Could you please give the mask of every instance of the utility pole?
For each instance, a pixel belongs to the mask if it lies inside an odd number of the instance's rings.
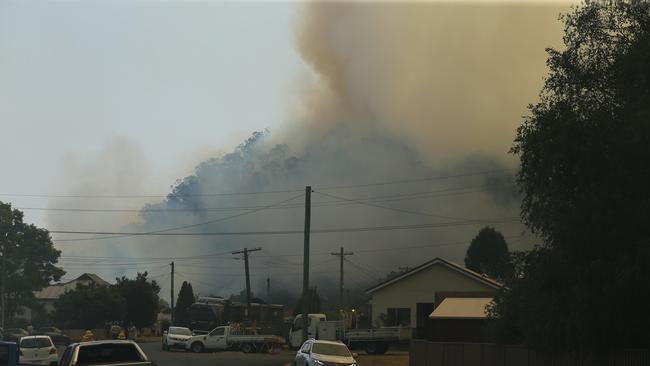
[[[344,303],[344,261],[346,256],[349,256],[355,254],[352,252],[345,252],[343,247],[341,247],[339,253],[331,253],[331,255],[338,256],[340,257],[340,307],[341,309],[345,309],[346,307]]]
[[[174,324],[174,275],[174,263],[173,260],[170,264],[171,268],[171,303],[170,301],[171,309],[171,322],[173,326]]]
[[[270,302],[270,277],[267,277],[267,302],[271,303]]]
[[[250,321],[251,307],[250,298],[251,300],[250,281],[249,267],[248,254],[251,252],[258,251],[262,250],[259,248],[251,249],[245,248],[241,251],[232,252],[232,254],[244,254],[245,267],[246,289],[247,314],[246,318]]]
[[[309,270],[310,230],[311,208],[311,193],[312,191],[311,186],[306,186],[305,193],[305,211],[304,234],[304,248],[303,271],[303,282],[302,305],[302,322],[303,326],[302,331],[302,339],[304,343],[308,338],[308,319],[309,305],[308,307],[309,299]]]

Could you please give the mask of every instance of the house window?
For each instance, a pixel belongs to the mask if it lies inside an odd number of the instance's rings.
[[[386,326],[410,326],[411,320],[411,308],[387,308],[387,317]]]

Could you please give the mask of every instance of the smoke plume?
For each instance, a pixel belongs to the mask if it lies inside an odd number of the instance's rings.
[[[527,105],[536,101],[546,70],[544,48],[561,46],[562,27],[557,19],[562,6],[428,3],[422,4],[342,3],[319,2],[303,5],[296,22],[296,44],[303,58],[313,69],[313,78],[303,86],[302,100],[290,108],[284,128],[256,134],[229,153],[201,162],[192,175],[179,180],[168,197],[143,207],[139,218],[121,229],[142,232],[196,224],[174,232],[219,232],[301,230],[303,223],[303,197],[298,197],[306,184],[313,187],[312,229],[390,226],[438,223],[440,228],[312,234],[312,278],[330,301],[336,301],[335,280],[338,276],[338,260],[330,254],[342,246],[355,253],[346,266],[348,287],[359,290],[401,266],[413,266],[437,256],[461,263],[470,240],[484,224],[446,225],[471,220],[517,216],[519,202],[512,184],[514,161],[507,153]],[[164,237],[130,237],[102,240],[102,253],[139,257],[193,257],[178,261],[178,277],[190,281],[205,294],[229,295],[243,289],[243,263],[226,253],[246,247],[264,249],[251,255],[254,292],[264,298],[267,276],[272,279],[272,288],[287,293],[300,291],[302,235],[279,235]],[[493,224],[509,238],[511,248],[522,248],[529,244],[519,236],[523,229],[519,223],[508,222]],[[209,195],[218,192],[263,192],[292,191],[244,195]],[[409,182],[377,185],[391,180]],[[423,177],[440,177],[428,180],[412,180]]]

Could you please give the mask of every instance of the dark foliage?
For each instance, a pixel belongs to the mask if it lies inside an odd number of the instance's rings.
[[[500,339],[507,342],[524,342],[538,349],[593,351],[614,347],[646,347],[650,342],[650,313],[646,310],[650,300],[650,227],[648,220],[650,209],[650,39],[650,2],[633,1],[629,2],[588,2],[564,17],[566,26],[565,51],[548,50],[550,74],[541,95],[541,102],[531,108],[531,114],[519,129],[512,151],[519,156],[521,164],[518,181],[523,194],[522,219],[542,240],[542,244],[531,252],[520,257],[519,272],[508,281],[508,287],[492,309]]]
[[[193,290],[191,283],[184,281],[182,285],[179,293],[177,302],[175,306],[174,313],[174,321],[175,325],[185,327],[189,327],[190,323],[190,309],[191,305],[195,302],[195,298]]]
[[[308,292],[308,302],[307,313],[321,313],[321,299],[319,295],[316,287],[311,287]],[[302,298],[297,301],[297,302],[294,308],[294,314],[298,314],[302,313],[303,307]]]
[[[48,231],[23,222],[23,213],[18,210],[12,209],[10,204],[0,203],[0,250],[5,259],[0,262],[0,273],[6,273],[6,294],[7,308],[5,313],[10,319],[15,314],[20,305],[29,306],[34,306],[34,292],[46,287],[53,281],[58,281],[65,272],[56,265],[61,252],[54,248]]]
[[[74,291],[68,291],[55,301],[54,305],[56,309],[55,317],[57,326],[64,328],[75,329],[81,329],[102,328],[107,321],[121,320],[125,318],[127,308],[125,300],[117,289],[113,286],[97,286],[92,284],[87,286],[79,285]]]
[[[493,228],[488,226],[480,230],[477,236],[471,242],[464,261],[467,268],[479,273],[485,274],[496,279],[503,279],[509,271],[509,253],[507,244],[502,234]]]
[[[143,273],[138,273],[135,279],[129,279],[125,277],[117,278],[116,289],[126,301],[126,314],[124,318],[127,324],[132,323],[139,328],[152,326],[155,322],[159,311],[159,294],[160,288],[155,280],[149,281],[147,278],[148,272]]]

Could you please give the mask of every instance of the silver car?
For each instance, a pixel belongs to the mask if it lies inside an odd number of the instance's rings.
[[[336,342],[310,339],[303,343],[294,360],[293,366],[356,366],[356,354],[352,354],[346,345],[340,342]]]

